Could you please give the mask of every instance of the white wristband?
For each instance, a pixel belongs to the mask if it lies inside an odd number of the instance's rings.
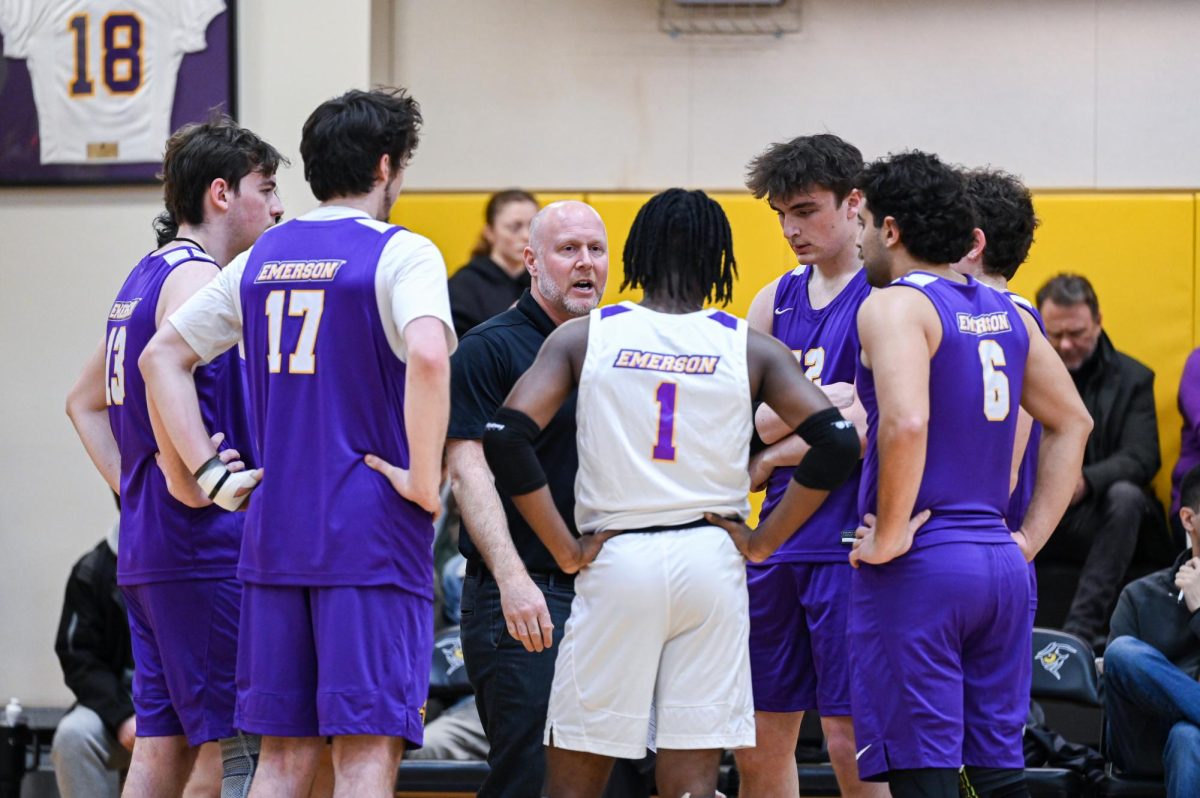
[[[217,505],[229,511],[236,511],[245,501],[252,489],[258,484],[259,474],[258,470],[231,472],[216,455],[200,467],[196,474],[196,478],[202,491]],[[242,495],[236,495],[244,488],[249,489]]]

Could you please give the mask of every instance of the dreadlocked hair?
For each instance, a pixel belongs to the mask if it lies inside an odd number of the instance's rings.
[[[624,277],[620,289],[640,288],[648,293],[663,294],[698,302],[725,305],[732,299],[733,283],[737,273],[730,227],[722,207],[702,191],[671,188],[653,197],[640,209],[631,229],[623,251]]]

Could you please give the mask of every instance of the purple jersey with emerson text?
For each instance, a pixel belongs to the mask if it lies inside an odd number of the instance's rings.
[[[228,578],[235,575],[244,517],[213,505],[195,510],[170,497],[164,477],[155,460],[158,449],[151,426],[144,383],[137,361],[156,329],[156,314],[162,285],[175,268],[190,261],[214,262],[198,248],[180,247],[144,257],[128,276],[111,308],[107,324],[105,360],[106,395],[110,425],[121,454],[121,511],[118,574],[120,584],[129,585],[186,579]],[[225,445],[234,446],[254,465],[248,453],[249,434],[242,397],[242,373],[237,351],[231,350],[195,370],[195,383],[204,425],[208,433],[225,432]]]
[[[809,280],[815,266],[802,266],[780,278],[775,295],[771,334],[792,349],[805,369],[806,376],[816,384],[851,383],[855,380],[859,346],[856,318],[858,309],[871,291],[864,269],[857,272],[833,300],[823,308],[813,309],[809,297]],[[855,531],[858,519],[856,503],[861,465],[846,482],[832,492],[813,515],[766,562],[846,562],[849,548],[842,543],[842,533]],[[793,473],[794,467],[776,468],[769,477],[761,514],[765,520],[782,498]]]
[[[942,339],[929,364],[929,421],[925,466],[913,513],[931,509],[931,518],[916,532],[913,548],[952,542],[1012,542],[1006,522],[1014,438],[1029,342],[1026,328],[1010,298],[968,276],[965,284],[917,271],[896,280],[883,290],[920,290],[934,306],[942,323]],[[878,482],[878,408],[872,371],[859,363],[856,385],[868,414],[868,444],[859,496],[859,514],[875,513]]]
[[[1006,514],[1007,523],[1010,529],[1015,531],[1020,529],[1030,502],[1035,482],[1038,463],[1038,454],[1042,432],[1042,425],[1035,420],[1032,425],[1027,444],[1018,471],[1017,481],[1012,493]],[[1025,298],[1011,291],[1005,293],[1017,306],[1030,314],[1044,335],[1045,331],[1044,323],[1035,307]]]
[[[376,290],[377,263],[388,240],[402,229],[363,217],[320,221],[292,220],[267,231],[253,247],[241,279],[240,294],[252,421],[263,461],[264,479],[251,500],[238,576],[248,583],[318,587],[391,585],[432,598],[432,524],[430,514],[398,495],[386,478],[364,465],[363,457],[370,452],[401,468],[409,467],[409,450],[403,416],[406,367],[389,345],[379,311]]]

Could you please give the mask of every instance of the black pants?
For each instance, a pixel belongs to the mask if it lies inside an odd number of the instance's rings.
[[[1082,572],[1063,628],[1092,643],[1105,628],[1123,578],[1132,561],[1143,519],[1151,508],[1143,489],[1127,481],[1117,481],[1104,494],[1090,496],[1068,509],[1056,530],[1038,557],[1038,561],[1082,565]]]
[[[478,794],[481,798],[524,798],[541,795],[545,769],[543,736],[556,655],[560,646],[574,595],[573,583],[562,577],[533,577],[544,595],[554,627],[552,648],[539,652],[529,652],[508,633],[500,602],[499,588],[490,575],[467,576],[462,597],[461,639],[468,676],[475,691],[476,702],[489,745],[488,760],[491,770]]]

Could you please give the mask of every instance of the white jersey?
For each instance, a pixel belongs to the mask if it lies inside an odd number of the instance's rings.
[[[205,32],[210,21],[225,8],[224,0],[0,0],[0,33],[4,35],[5,56],[27,60],[39,124],[41,164],[151,162],[161,161],[170,126],[178,70],[184,54],[206,49]]]
[[[686,314],[666,314],[625,302],[591,311],[586,355],[580,377],[577,398],[577,442],[579,465],[576,482],[576,520],[580,532],[681,525],[702,520],[704,511],[745,517],[749,511],[748,449],[753,423],[747,364],[747,322],[722,311],[707,310]]]

